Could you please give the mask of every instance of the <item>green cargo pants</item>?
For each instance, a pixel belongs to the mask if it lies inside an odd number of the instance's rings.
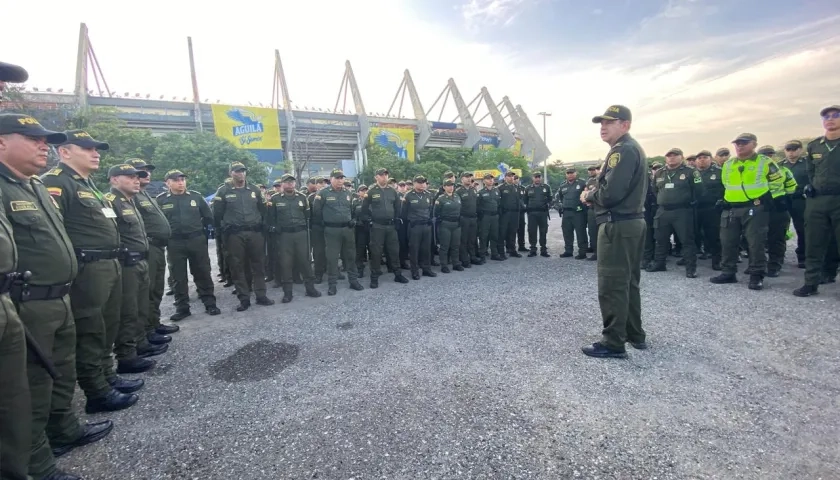
[[[561,223],[564,242],[564,252],[572,255],[574,244],[575,236],[577,237],[578,253],[585,256],[588,250],[587,227],[587,212],[582,209],[578,211],[571,209],[564,210]]]
[[[282,232],[273,236],[275,243],[274,248],[278,255],[277,260],[279,264],[279,272],[281,276],[278,280],[281,282],[284,288],[291,288],[293,284],[294,278],[293,272],[296,270],[301,272],[304,282],[308,285],[314,284],[314,277],[309,259],[308,232],[305,230],[294,232]]]
[[[137,357],[137,349],[148,345],[145,335],[145,327],[148,321],[149,311],[149,274],[147,261],[143,260],[132,266],[123,266],[122,275],[122,298],[120,312],[120,326],[114,342],[114,352],[118,361],[133,359]]]
[[[100,260],[95,262],[79,263],[79,273],[71,288],[70,297],[76,328],[76,371],[79,385],[88,399],[102,397],[112,390],[106,379],[115,375],[113,368],[113,341],[120,326],[120,310],[122,295],[121,265],[118,260]]]
[[[658,266],[664,266],[669,252],[671,235],[675,235],[682,244],[683,259],[685,260],[686,271],[696,271],[697,259],[696,255],[695,226],[694,211],[690,208],[678,208],[671,211],[660,205],[654,218],[655,240],[655,246],[654,263]]]
[[[326,271],[326,247],[324,235],[324,227],[319,225],[313,225],[310,229],[310,238],[314,268],[313,272],[316,277],[319,277],[324,275]]]
[[[598,295],[603,324],[601,344],[610,349],[624,352],[626,341],[635,342],[645,342],[646,334],[642,327],[640,291],[640,261],[644,248],[646,228],[645,219],[639,219],[603,223],[599,226],[597,258]]]
[[[338,274],[338,262],[339,258],[345,259],[344,265],[349,281],[353,281],[358,279],[358,273],[355,262],[355,233],[353,228],[347,227],[324,227],[325,252],[326,256],[326,267],[329,285],[333,285],[337,284]]]
[[[148,255],[149,285],[149,313],[147,322],[145,326],[145,331],[147,334],[155,331],[158,326],[160,326],[161,314],[160,306],[162,301],[165,286],[166,258],[165,249],[151,244],[150,243]]]
[[[757,206],[732,208],[721,213],[721,223],[722,273],[735,275],[737,271],[737,263],[741,247],[741,238],[743,234],[748,245],[749,255],[748,259],[749,263],[748,270],[750,274],[764,276],[766,272],[767,257],[765,251],[769,219],[769,213],[763,204]]]
[[[823,264],[826,260],[832,233],[838,239],[840,239],[840,196],[836,195],[811,197],[806,200],[805,221],[806,261],[805,284],[817,286],[821,282],[823,275]],[[840,244],[838,244],[838,251],[840,254]]]
[[[489,214],[485,213],[480,216],[478,232],[479,242],[478,256],[483,259],[487,257],[488,253],[488,248],[491,255],[498,254],[499,235],[499,216],[496,214]]]
[[[237,293],[238,300],[242,301],[250,299],[252,289],[257,298],[266,297],[266,289],[264,265],[265,259],[265,239],[262,232],[254,231],[239,231],[239,232],[227,234],[224,241],[228,252],[228,264]]]
[[[381,261],[383,252],[395,273],[400,272],[401,267],[399,260],[399,243],[397,227],[394,225],[384,225],[373,223],[371,227],[369,247],[370,253],[370,266],[371,278],[377,278],[382,275],[381,268]]]
[[[2,294],[0,298],[0,480],[26,480],[32,442],[32,433],[31,400],[27,375],[27,351],[22,323],[8,294]]]
[[[768,258],[767,265],[767,270],[777,272],[781,271],[785,258],[787,241],[786,236],[790,223],[790,214],[786,211],[774,211],[769,213],[769,217],[767,239],[767,254]]]
[[[443,266],[449,265],[456,266],[460,266],[461,262],[459,254],[461,239],[461,230],[459,222],[443,220],[440,224],[439,229],[439,238],[440,242],[439,255],[439,263]]]
[[[188,311],[190,307],[188,271],[188,266],[193,278],[199,298],[205,307],[216,306],[216,299],[214,293],[214,285],[212,280],[211,269],[207,238],[203,234],[184,239],[170,239],[167,251],[170,275],[174,280],[175,301],[176,311]]]
[[[29,467],[29,474],[37,480],[52,473],[57,468],[49,443],[57,445],[71,443],[77,440],[83,433],[81,425],[72,404],[76,381],[75,361],[76,333],[69,295],[59,299],[24,302],[17,304],[20,318],[29,330],[33,337],[53,363],[61,378],[54,381],[45,369],[30,356],[27,361],[27,371],[31,400],[32,423],[31,421],[32,445]]]

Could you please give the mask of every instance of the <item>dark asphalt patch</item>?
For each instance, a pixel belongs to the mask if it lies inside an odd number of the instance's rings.
[[[231,355],[214,363],[208,368],[214,379],[232,383],[266,380],[276,375],[296,361],[299,354],[299,346],[282,342],[272,343],[265,339],[247,344]]]

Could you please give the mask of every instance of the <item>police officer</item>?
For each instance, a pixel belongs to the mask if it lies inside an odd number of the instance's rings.
[[[715,156],[714,161],[717,166],[722,168],[724,163],[730,158],[730,151],[727,147],[722,147],[717,150]]]
[[[840,105],[833,105],[822,109],[820,113],[825,131],[824,135],[810,142],[806,149],[806,164],[809,181],[803,191],[807,199],[805,217],[806,259],[805,284],[793,292],[796,296],[804,297],[817,294],[819,285],[822,279],[822,269],[833,234],[835,241],[838,245],[838,256],[840,256],[840,244],[836,240],[840,238],[840,147]],[[752,261],[752,248],[750,258]]]
[[[221,313],[216,303],[208,247],[207,231],[213,224],[213,215],[203,196],[198,191],[187,190],[187,175],[178,169],[166,171],[165,179],[168,191],[157,196],[155,201],[163,213],[172,231],[168,247],[168,266],[174,282],[176,312],[169,318],[174,321],[179,321],[191,316],[189,300],[189,283],[187,275],[188,263],[199,298],[204,305],[207,315],[217,315]]]
[[[550,257],[547,251],[547,235],[549,211],[552,197],[550,186],[542,183],[542,174],[538,171],[533,173],[533,182],[525,190],[525,204],[528,217],[527,223],[528,227],[528,235],[530,246],[529,258],[537,255],[537,236],[539,232],[540,255],[544,257]]]
[[[724,163],[721,174],[725,190],[722,206],[723,210],[721,222],[722,273],[710,279],[712,283],[720,284],[737,283],[736,273],[741,237],[745,236],[749,246],[749,269],[750,279],[748,288],[761,291],[766,270],[766,256],[765,249],[770,211],[774,206],[774,198],[784,195],[783,184],[783,176],[775,162],[767,157],[756,152],[757,137],[750,133],[742,133],[733,140],[737,156]]]
[[[323,179],[319,177],[310,178],[307,184],[308,192],[307,197],[310,207],[310,217],[309,221],[310,237],[310,244],[312,252],[313,266],[313,272],[316,284],[321,284],[323,281],[323,276],[326,272],[326,255],[324,233],[324,227],[320,220],[316,221],[312,216],[312,210],[317,194],[323,187]]]
[[[479,224],[478,231],[479,243],[478,254],[481,259],[481,264],[486,261],[488,247],[490,252],[490,259],[500,261],[507,259],[499,254],[499,220],[500,194],[495,185],[493,174],[487,173],[483,176],[484,188],[478,192],[477,210],[479,218]]]
[[[215,219],[214,222],[215,241],[217,258],[217,263],[219,270],[220,283],[223,283],[223,287],[226,288],[233,286],[233,280],[230,274],[229,264],[227,256],[227,250],[224,241],[224,234],[219,230],[219,226],[215,225]],[[217,190],[220,189],[226,185],[230,185],[233,180],[229,177],[219,186]],[[170,288],[174,288],[174,278],[170,276]],[[174,296],[174,289],[172,293]]]
[[[368,260],[369,245],[370,239],[370,218],[363,216],[362,204],[368,193],[368,187],[363,184],[358,187],[357,195],[352,200],[353,217],[357,220],[354,230],[356,251],[355,260],[359,277],[363,279],[365,266]]]
[[[421,175],[414,177],[413,185],[414,189],[405,195],[401,212],[403,222],[408,225],[409,249],[410,266],[413,280],[420,280],[422,270],[422,276],[436,277],[436,273],[431,270],[430,258],[431,252],[431,223],[432,196],[427,190],[427,179]]]
[[[139,158],[134,158],[126,161],[137,170],[143,170],[149,174],[144,177],[139,177],[140,189],[135,199],[135,203],[142,216],[148,237],[149,249],[148,261],[150,284],[149,291],[150,295],[149,318],[145,329],[149,343],[160,344],[171,342],[171,337],[167,334],[162,334],[158,331],[173,333],[179,330],[179,326],[161,324],[160,319],[161,315],[160,306],[164,292],[166,265],[166,250],[171,234],[171,229],[168,221],[155,200],[145,191],[150,183],[152,174],[156,167]]]
[[[558,188],[558,195],[562,208],[562,220],[561,224],[564,241],[564,253],[560,256],[565,258],[573,256],[573,251],[575,236],[577,236],[578,252],[576,259],[586,259],[588,247],[587,230],[587,208],[580,200],[581,193],[586,189],[586,182],[577,178],[577,170],[573,167],[567,167],[566,172],[566,181]]]
[[[26,274],[11,285],[9,295],[20,318],[38,345],[46,349],[46,359],[52,361],[57,377],[53,379],[43,359],[36,361],[34,356],[29,357],[26,368],[30,394],[31,422],[25,411],[12,420],[11,431],[19,431],[26,426],[30,427],[31,445],[28,472],[35,479],[51,478],[71,479],[79,478],[57,471],[52,447],[58,456],[76,447],[99,440],[109,434],[113,427],[111,420],[82,426],[72,406],[76,377],[74,361],[76,343],[74,322],[69,298],[70,286],[78,272],[78,265],[56,204],[36,174],[47,165],[48,145],[65,142],[66,134],[45,130],[36,119],[26,115],[0,114],[0,194],[16,246],[18,257],[18,269]],[[17,394],[8,390],[4,384],[2,396]],[[15,365],[2,365],[4,372]],[[25,446],[12,443],[13,447],[20,448]],[[27,455],[21,451],[21,459]]]
[[[517,238],[518,247],[517,252],[527,252],[530,250],[525,247],[526,215],[526,201],[525,197],[526,193],[526,187],[521,184],[521,180],[518,175],[514,174],[514,183],[519,190],[521,201],[521,207],[518,221]]]
[[[721,168],[712,162],[711,153],[707,150],[702,150],[697,155],[696,168],[702,180],[703,190],[696,198],[697,203],[695,211],[697,228],[696,235],[702,238],[702,242],[705,249],[704,254],[699,258],[703,259],[711,257],[712,261],[712,269],[716,271],[721,270],[720,219],[720,211],[717,206],[724,196],[724,188],[721,177]]]
[[[232,181],[230,185],[225,185],[218,190],[212,201],[214,217],[214,223],[224,235],[224,243],[228,252],[230,269],[240,304],[236,309],[239,312],[247,310],[250,306],[251,286],[253,286],[257,304],[266,306],[275,304],[266,295],[264,260],[266,250],[263,232],[263,218],[266,207],[261,191],[255,186],[246,182],[247,168],[240,162],[232,162],[230,168]]]
[[[593,254],[593,255],[586,260],[593,261],[597,261],[597,248],[598,226],[596,221],[595,212],[593,208],[587,208],[587,225],[588,251]],[[589,190],[594,189],[597,185],[597,181],[600,170],[600,165],[595,166],[591,166],[587,168],[588,177],[586,181],[586,189]]]
[[[135,199],[140,190],[139,176],[148,176],[148,172],[138,170],[127,164],[119,164],[110,168],[108,172],[111,188],[106,198],[114,204],[120,236],[122,271],[122,294],[120,312],[120,325],[114,344],[114,350],[117,360],[119,373],[125,373],[126,365],[131,366],[134,358],[160,355],[168,350],[169,344],[152,345],[148,342],[145,332],[149,314],[149,275],[147,262],[149,245],[144,223],[136,205]]]
[[[647,349],[646,334],[642,327],[639,284],[640,276],[640,256],[644,247],[645,224],[643,211],[648,184],[646,157],[642,147],[629,135],[632,119],[631,111],[621,104],[608,107],[604,115],[593,117],[592,122],[600,125],[600,137],[611,147],[595,188],[585,191],[581,196],[581,200],[589,202],[595,210],[596,220],[599,226],[598,253],[598,296],[604,326],[601,340],[582,349],[584,354],[595,357],[626,357],[625,343],[630,342],[635,349]]]
[[[282,303],[287,303],[293,300],[293,273],[295,265],[302,274],[307,295],[316,298],[322,295],[314,286],[314,277],[309,259],[309,251],[307,225],[310,214],[310,207],[306,195],[295,191],[295,176],[286,173],[280,179],[282,191],[274,194],[269,201],[267,215],[268,222],[276,229],[275,246],[278,256],[280,279],[284,293]]]
[[[767,248],[768,259],[767,264],[767,277],[777,277],[783,265],[786,251],[787,235],[790,224],[790,210],[793,196],[798,185],[791,172],[782,164],[778,165],[783,178],[784,195],[778,199],[780,200],[769,214]],[[772,159],[776,153],[774,147],[767,145],[758,149],[758,153]]]
[[[519,214],[523,207],[522,200],[519,189],[514,183],[514,172],[508,170],[504,177],[504,184],[499,187],[498,191],[500,195],[499,236],[499,242],[498,253],[500,257],[505,257],[505,250],[510,257],[521,257],[516,248],[516,237],[518,228]]]
[[[455,185],[454,178],[448,178],[443,185],[444,193],[438,196],[434,208],[434,217],[439,222],[440,254],[441,273],[450,273],[451,271],[448,265],[452,265],[453,269],[457,271],[463,271],[459,254],[461,230],[460,223],[461,200],[459,196],[454,193]]]
[[[370,269],[371,273],[370,288],[378,288],[378,279],[381,274],[380,265],[383,251],[389,263],[390,269],[395,273],[395,283],[408,283],[408,279],[403,276],[399,259],[399,242],[397,230],[400,226],[400,210],[402,203],[401,197],[397,191],[389,186],[389,171],[384,168],[380,168],[375,171],[375,184],[370,187],[367,195],[362,203],[362,216],[371,220],[370,239]]]
[[[473,264],[477,265],[482,262],[476,252],[478,240],[477,233],[478,226],[477,213],[478,195],[473,185],[473,172],[462,172],[460,177],[461,183],[454,192],[460,197],[461,201],[460,225],[461,229],[460,262],[464,268],[470,268]]]
[[[801,141],[797,140],[791,140],[785,144],[785,161],[781,164],[791,172],[797,184],[796,189],[791,199],[791,204],[790,215],[796,233],[797,241],[797,246],[795,251],[799,268],[805,268],[805,207],[806,201],[804,193],[804,187],[809,183],[805,160],[803,157],[803,146]]]
[[[696,251],[694,214],[693,210],[697,199],[703,195],[702,178],[698,172],[684,163],[682,149],[672,148],[666,154],[665,167],[657,171],[654,176],[654,188],[657,194],[657,210],[654,222],[656,245],[654,261],[646,270],[650,272],[666,271],[666,259],[671,235],[676,235],[683,243],[685,251],[683,258],[686,268],[686,278],[696,278]]]
[[[655,253],[655,249],[656,241],[655,237],[654,220],[658,208],[656,196],[656,191],[653,183],[656,172],[663,167],[659,162],[653,162],[650,167],[649,182],[645,203],[645,219],[646,225],[645,244],[641,268],[646,269],[648,265],[652,265]],[[597,229],[594,237],[590,234],[590,243],[592,243],[594,238],[597,238]],[[589,208],[591,217],[594,217],[594,210]]]
[[[335,295],[337,291],[337,281],[339,277],[339,271],[338,262],[339,258],[345,259],[344,266],[347,272],[350,288],[354,290],[363,290],[362,286],[358,281],[358,274],[355,264],[352,260],[355,256],[355,241],[353,229],[355,225],[355,220],[352,215],[352,192],[345,189],[344,184],[345,175],[342,170],[336,169],[331,172],[330,181],[331,185],[317,193],[314,199],[312,220],[324,226],[326,264],[328,279],[328,295]]]

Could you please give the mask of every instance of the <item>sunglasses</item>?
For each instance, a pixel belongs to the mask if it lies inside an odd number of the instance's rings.
[[[826,121],[832,119],[836,119],[840,118],[840,112],[836,111],[825,114],[821,118]]]
[[[785,151],[792,152],[799,150],[802,147],[789,147],[785,148]]]

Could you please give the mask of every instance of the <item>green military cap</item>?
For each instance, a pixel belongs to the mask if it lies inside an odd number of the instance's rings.
[[[241,162],[236,161],[238,162],[232,162],[230,165],[229,171],[235,171],[246,170],[247,172],[247,167]]]
[[[603,115],[592,117],[592,123],[599,123],[604,120],[612,121],[613,120],[632,121],[632,115],[630,110],[626,106],[620,105],[609,106]]]
[[[362,184],[360,184],[357,190],[360,191],[364,190],[368,190],[368,187],[366,185]]]
[[[532,173],[532,177],[542,177],[542,173],[539,171],[535,171]]]
[[[776,154],[775,149],[773,146],[769,145],[764,145],[766,146],[763,146],[758,149],[758,153],[763,155],[772,156]]]
[[[489,173],[485,173],[483,177],[483,179],[494,179],[494,178],[493,174]]]
[[[798,140],[791,140],[785,144],[785,149],[788,150],[793,150],[798,149],[803,147],[802,142]]]
[[[750,141],[757,141],[757,136],[751,133],[740,133],[731,143],[735,143],[743,141],[749,142]]]
[[[418,175],[414,177],[413,181],[419,183],[426,183],[427,181],[427,180],[424,176],[420,175]]]
[[[565,170],[566,173],[576,173],[577,170],[573,167],[567,167]]]
[[[14,83],[22,83],[27,81],[29,77],[28,72],[22,67],[4,62],[0,62],[0,81]]]
[[[697,157],[706,156],[711,157],[712,155],[710,151],[706,150],[702,150],[696,155]]]
[[[695,155],[688,155],[685,160],[688,162],[696,161],[697,156]]]
[[[345,178],[344,172],[340,169],[333,169],[330,175],[331,178]]]
[[[833,111],[837,111],[840,112],[840,105],[832,105],[824,108],[820,111],[820,116],[826,116],[829,112]]]
[[[111,178],[117,176],[127,176],[136,175],[142,178],[148,177],[149,173],[143,170],[138,170],[132,166],[128,164],[119,164],[110,168],[108,172],[108,177]]]
[[[18,134],[29,137],[44,137],[51,144],[60,144],[66,141],[67,137],[65,133],[52,131],[46,129],[34,118],[28,115],[18,114],[0,114],[0,135],[9,134]]]
[[[281,186],[283,182],[283,177],[281,177],[274,180],[273,179],[272,186]]]
[[[348,187],[352,186],[352,182],[349,180],[345,180],[344,182],[344,186],[347,187]]]
[[[400,186],[406,186],[406,182],[405,181],[401,181],[397,184]]]
[[[683,155],[683,151],[679,148],[674,147],[676,148],[671,148],[666,154],[666,156],[671,155]]]
[[[104,151],[109,149],[109,143],[98,141],[86,132],[82,130],[69,130],[64,132],[67,136],[67,140],[58,146],[72,144],[84,148],[93,148]]]
[[[153,165],[148,163],[144,160],[137,158],[133,158],[126,161],[126,163],[132,166],[137,169],[141,169],[152,172],[156,167]]]
[[[473,172],[469,171],[465,171],[461,173],[460,177],[463,178],[467,177],[471,177],[473,176]]]
[[[590,171],[599,169],[599,166],[595,165],[592,165],[588,167],[587,170]]]
[[[505,177],[510,176],[515,176],[515,173],[511,171],[507,171],[505,174]]]
[[[308,184],[316,184],[318,181],[318,177],[316,176],[312,176],[314,177],[310,177],[307,181]]]
[[[177,169],[166,171],[165,180],[174,180],[180,178],[186,178],[187,176],[186,174],[181,171]]]
[[[447,171],[443,173],[443,178],[453,178],[455,177],[455,173],[451,171]]]
[[[397,182],[397,180],[393,178],[390,178],[388,181],[389,184],[396,184]]]
[[[726,156],[730,155],[730,151],[728,148],[724,147],[720,148],[716,151],[716,156]]]
[[[375,171],[375,175],[382,175],[389,174],[389,173],[388,169],[384,168],[380,168]]]
[[[454,180],[452,179],[448,179],[443,182],[443,186],[454,186],[455,184]]]
[[[296,177],[291,174],[287,173],[283,175],[282,175],[279,180],[281,182],[287,182],[292,181],[292,182],[296,181]]]
[[[662,168],[662,164],[659,162],[653,162],[650,167],[652,170],[656,170],[660,168]]]

